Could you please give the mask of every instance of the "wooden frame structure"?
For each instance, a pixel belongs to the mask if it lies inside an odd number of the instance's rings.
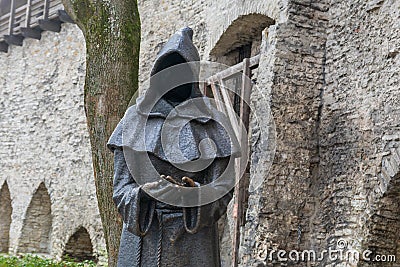
[[[73,23],[72,19],[67,14],[64,10],[61,0],[26,0],[25,4],[17,6],[17,0],[11,0],[10,11],[0,16],[0,52],[7,52],[9,45],[13,45],[22,46],[24,37],[25,38],[41,39],[41,31],[47,31],[60,32],[61,28],[61,23],[66,22]]]
[[[226,114],[230,121],[237,136],[242,139],[241,133],[239,127],[238,116],[241,120],[247,132],[249,128],[249,123],[250,107],[249,107],[252,84],[252,71],[258,67],[259,64],[260,54],[251,58],[245,58],[242,62],[216,74],[208,78],[203,88],[203,94],[208,96],[212,95],[216,101],[217,109]],[[236,175],[236,180],[234,192],[234,199],[233,218],[234,220],[233,253],[232,267],[238,266],[239,259],[238,256],[240,241],[240,231],[245,222],[245,206],[248,196],[249,174],[248,175],[249,167],[247,161],[245,166],[240,165],[244,163],[237,159],[235,163]],[[234,93],[226,89],[226,81],[241,76],[239,90],[235,92],[239,97],[240,108],[237,112],[238,114],[233,113],[234,97]],[[242,178],[239,170],[247,168]]]

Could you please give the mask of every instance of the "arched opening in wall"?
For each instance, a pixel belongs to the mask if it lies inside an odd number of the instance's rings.
[[[8,253],[9,249],[9,237],[11,221],[12,209],[10,193],[9,188],[7,182],[4,182],[4,183],[1,188],[0,193],[0,253]]]
[[[373,215],[367,225],[369,229],[362,248],[370,250],[372,254],[366,256],[373,260],[369,261],[362,260],[358,266],[383,266],[381,262],[385,262],[384,266],[400,266],[400,188],[400,172],[391,181],[388,187],[389,189],[380,200],[377,212]],[[376,263],[376,257],[380,257],[380,264]]]
[[[250,107],[248,106],[253,85],[257,83],[257,70],[259,62],[263,31],[268,27],[274,23],[274,20],[262,14],[249,14],[241,16],[234,20],[221,36],[210,53],[211,60],[230,66],[229,68],[216,73],[209,78],[204,89],[205,94],[216,99],[219,110],[227,115],[234,126],[236,119],[238,115],[247,131],[249,127]],[[220,230],[221,258],[224,266],[238,266],[238,254],[240,239],[240,229],[245,225],[245,216],[248,205],[248,193],[250,172],[250,168],[249,164],[242,161],[236,164],[236,173],[244,169],[246,170],[242,177],[236,177],[237,182],[235,188],[235,193],[234,202],[228,210],[228,215],[221,219],[219,223]],[[223,105],[218,105],[218,103],[223,103]],[[230,218],[235,218],[232,222]],[[230,230],[228,226],[233,226]]]
[[[223,33],[210,53],[211,59],[215,61],[229,65],[233,65],[242,62],[244,58],[248,58],[259,54],[262,37],[262,31],[269,26],[274,24],[274,20],[262,14],[247,14],[239,17],[231,23],[231,24]]]
[[[50,254],[50,235],[52,227],[51,202],[49,193],[44,183],[41,183],[35,192],[29,205],[23,223],[23,227],[18,248],[18,252],[23,253]]]
[[[262,33],[266,28],[275,23],[274,20],[264,15],[253,13],[254,14],[243,15],[234,20],[231,24],[220,37],[213,49],[211,50],[210,55],[211,60],[217,62],[230,66],[241,64],[247,59],[252,58],[250,69],[248,75],[254,84],[257,82],[257,72],[253,70],[258,66],[257,56],[260,54],[260,50],[262,39]],[[243,87],[243,83],[242,75],[233,75],[229,74],[230,78],[225,81],[225,85],[232,89],[235,93],[232,97],[232,104],[235,111],[240,117],[240,105],[241,91]],[[239,70],[238,74],[242,73],[246,70]]]
[[[68,258],[76,260],[75,261],[96,260],[95,256],[93,254],[93,248],[89,233],[84,227],[79,227],[75,233],[70,237],[65,247],[63,254],[63,260]]]

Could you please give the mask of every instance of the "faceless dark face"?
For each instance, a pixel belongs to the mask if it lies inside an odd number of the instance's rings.
[[[192,95],[193,87],[192,83],[180,85],[172,89],[163,95],[162,98],[170,102],[175,103],[180,103],[188,99]],[[186,63],[185,59],[181,55],[177,53],[172,53],[165,57],[165,58],[157,68],[156,73],[160,72],[161,70],[165,70],[170,67],[179,64]],[[180,73],[175,73],[172,71],[163,71],[161,75],[163,75],[162,79],[170,80],[172,75],[185,75],[185,77],[189,77],[187,75],[193,76],[193,72],[191,70],[189,66],[180,69]]]
[[[191,95],[192,88],[192,84],[186,84],[177,87],[171,90],[165,94],[163,96],[164,99],[171,102],[175,103],[179,103],[183,102],[188,99]]]

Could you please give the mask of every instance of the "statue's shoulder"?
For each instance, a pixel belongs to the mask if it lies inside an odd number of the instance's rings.
[[[110,137],[107,144],[107,147],[113,151],[117,147],[121,148],[123,147],[123,143],[122,136],[125,128],[125,132],[127,127],[128,126],[135,123],[138,117],[138,113],[136,104],[131,106],[126,110],[126,111],[124,116],[123,117],[117,125]]]
[[[132,104],[134,105],[130,105],[127,109],[127,112],[137,112],[138,108],[138,104]]]

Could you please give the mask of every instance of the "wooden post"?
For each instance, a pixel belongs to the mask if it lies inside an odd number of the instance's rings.
[[[225,108],[227,112],[227,115],[229,119],[236,136],[236,137],[240,138],[240,130],[239,126],[235,113],[233,109],[233,105],[229,95],[226,88],[225,89],[225,84],[222,78],[220,76],[219,78],[219,85],[220,91],[224,100]]]
[[[245,177],[241,177],[240,170],[244,167],[240,165],[244,162],[238,160],[236,170],[236,176],[235,195],[233,213],[234,224],[233,239],[233,255],[232,266],[237,267],[239,262],[240,231],[245,221],[245,212],[243,204],[246,202],[247,190],[248,177],[245,172],[243,175]],[[251,78],[250,59],[246,58],[243,62],[242,85],[241,91],[240,112],[240,117],[245,128],[247,133],[249,127],[249,116],[250,110],[248,104],[250,100],[251,86]],[[247,142],[247,136],[243,136],[244,133],[240,132],[239,138],[241,143],[245,138]],[[249,165],[246,161],[244,164]],[[241,156],[247,157],[247,155],[243,155]],[[247,172],[248,167],[247,165],[246,170]]]
[[[39,25],[41,29],[47,31],[60,32],[61,30],[61,21],[59,20],[49,20],[49,14],[50,4],[50,0],[45,0],[44,2],[43,19],[40,19],[39,21]]]
[[[31,38],[39,40],[41,39],[41,31],[39,28],[35,28],[35,29],[30,27],[31,21],[31,14],[32,4],[32,0],[28,0],[26,6],[26,14],[25,27],[21,27],[21,31],[23,36],[26,38]]]
[[[16,0],[11,0],[10,12],[9,23],[9,27],[8,32],[9,34],[4,36],[5,41],[10,45],[13,45],[22,46],[23,42],[23,36],[18,35],[14,35],[14,28],[15,14],[16,4]]]
[[[219,91],[216,84],[215,80],[210,80],[209,83],[210,83],[214,98],[216,101],[217,109],[226,114],[225,107],[223,105],[222,99]]]
[[[44,3],[43,18],[44,20],[48,20],[49,16],[50,2],[50,0],[45,0]]]
[[[9,30],[8,28],[9,32],[8,31],[9,35],[13,35],[13,31],[14,25],[15,16],[16,0],[11,0],[10,9],[9,26]]]
[[[31,16],[31,10],[32,0],[28,0],[26,6],[26,21],[25,26],[26,28],[30,28]]]
[[[250,109],[249,105],[251,92],[252,83],[251,85],[251,77],[250,60],[249,58],[245,58],[243,62],[242,86],[241,95],[240,116],[246,129],[247,132],[249,127],[249,121]]]

